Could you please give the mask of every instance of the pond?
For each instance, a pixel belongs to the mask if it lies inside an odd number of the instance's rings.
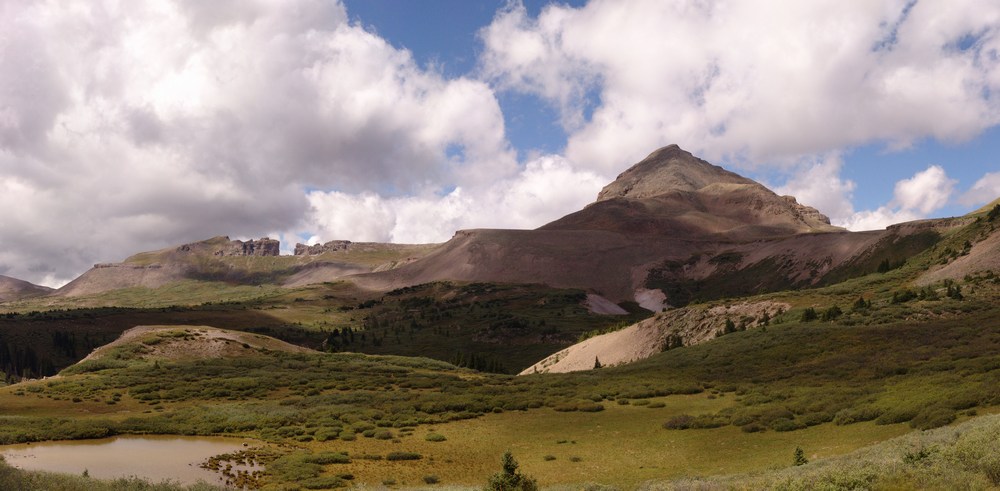
[[[224,484],[222,474],[198,467],[208,458],[215,455],[243,450],[246,440],[218,437],[139,436],[121,436],[104,439],[46,442],[27,444],[0,446],[0,453],[8,463],[18,468],[28,470],[39,470],[80,475],[86,471],[92,478],[107,479],[136,476],[154,483],[168,479],[186,485],[195,483],[200,480],[215,484]]]

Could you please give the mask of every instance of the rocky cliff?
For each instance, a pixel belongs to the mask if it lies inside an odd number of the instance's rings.
[[[294,251],[294,255],[299,256],[319,255],[327,252],[344,251],[349,250],[352,244],[352,242],[348,240],[335,240],[321,244],[309,245],[298,243],[295,246]]]
[[[204,252],[205,245],[211,245],[214,249],[211,255],[218,256],[276,256],[280,255],[280,241],[266,237],[260,239],[244,241],[236,240],[231,240],[227,237],[217,238],[201,242],[186,244],[178,247],[177,251],[182,253],[199,252]]]

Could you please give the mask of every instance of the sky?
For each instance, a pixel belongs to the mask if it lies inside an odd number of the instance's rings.
[[[603,185],[656,149],[672,143],[818,209],[850,230],[875,230],[900,221],[965,214],[1000,196],[1000,3],[993,0],[756,1],[582,0],[572,2],[437,0],[160,0],[145,2],[86,0],[0,1],[0,274],[59,287],[99,262],[119,261],[132,254],[222,235],[238,238],[279,237],[286,252],[296,245],[340,239],[407,243],[442,242],[463,228],[535,228],[591,203]]]

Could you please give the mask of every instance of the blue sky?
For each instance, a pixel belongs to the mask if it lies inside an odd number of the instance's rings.
[[[64,284],[98,262],[118,261],[132,254],[221,235],[237,238],[277,237],[288,252],[300,241],[442,242],[463,228],[534,228],[586,206],[615,176],[659,147],[672,143],[819,209],[839,225],[855,230],[877,229],[900,221],[961,214],[1000,195],[1000,21],[1000,4],[993,0],[954,0],[947,9],[908,0],[848,2],[601,0],[564,2],[432,0],[264,0],[125,2],[0,2],[0,31],[9,35],[0,46],[0,208],[0,273],[52,286]]]
[[[421,2],[402,0],[346,0],[345,4],[353,20],[370,28],[397,47],[409,50],[421,65],[434,67],[451,77],[478,76],[478,58],[483,48],[479,33],[508,2],[448,0]],[[857,209],[874,209],[892,200],[893,184],[933,165],[942,165],[948,172],[948,176],[956,180],[958,189],[969,189],[987,172],[1000,170],[1000,129],[994,126],[967,140],[951,142],[925,137],[900,150],[880,141],[843,148],[843,176],[855,183],[852,198]],[[497,95],[504,114],[508,139],[523,159],[531,150],[558,154],[565,146],[567,134],[559,123],[559,116],[554,106],[536,95],[512,91],[502,91]],[[558,2],[531,0],[522,2],[528,16],[537,17],[548,4],[579,8],[586,5],[586,1]],[[781,172],[749,169],[742,172],[766,184],[779,185],[789,178]],[[951,216],[965,213],[978,206],[953,202],[936,211],[935,216]],[[967,49],[975,37],[966,35],[958,43]],[[731,163],[723,159],[715,163],[739,168],[739,163]],[[595,104],[595,94],[591,94],[590,105]]]

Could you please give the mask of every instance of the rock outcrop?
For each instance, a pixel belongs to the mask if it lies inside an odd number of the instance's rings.
[[[294,255],[299,256],[304,256],[319,255],[328,252],[345,251],[350,249],[352,242],[348,240],[335,240],[321,244],[309,245],[298,243],[295,246],[294,251]]]
[[[207,246],[211,246],[213,256],[280,256],[280,241],[266,237],[260,239],[247,241],[231,240],[226,236],[199,242],[187,244],[177,247],[177,251],[183,253],[204,253]]]

